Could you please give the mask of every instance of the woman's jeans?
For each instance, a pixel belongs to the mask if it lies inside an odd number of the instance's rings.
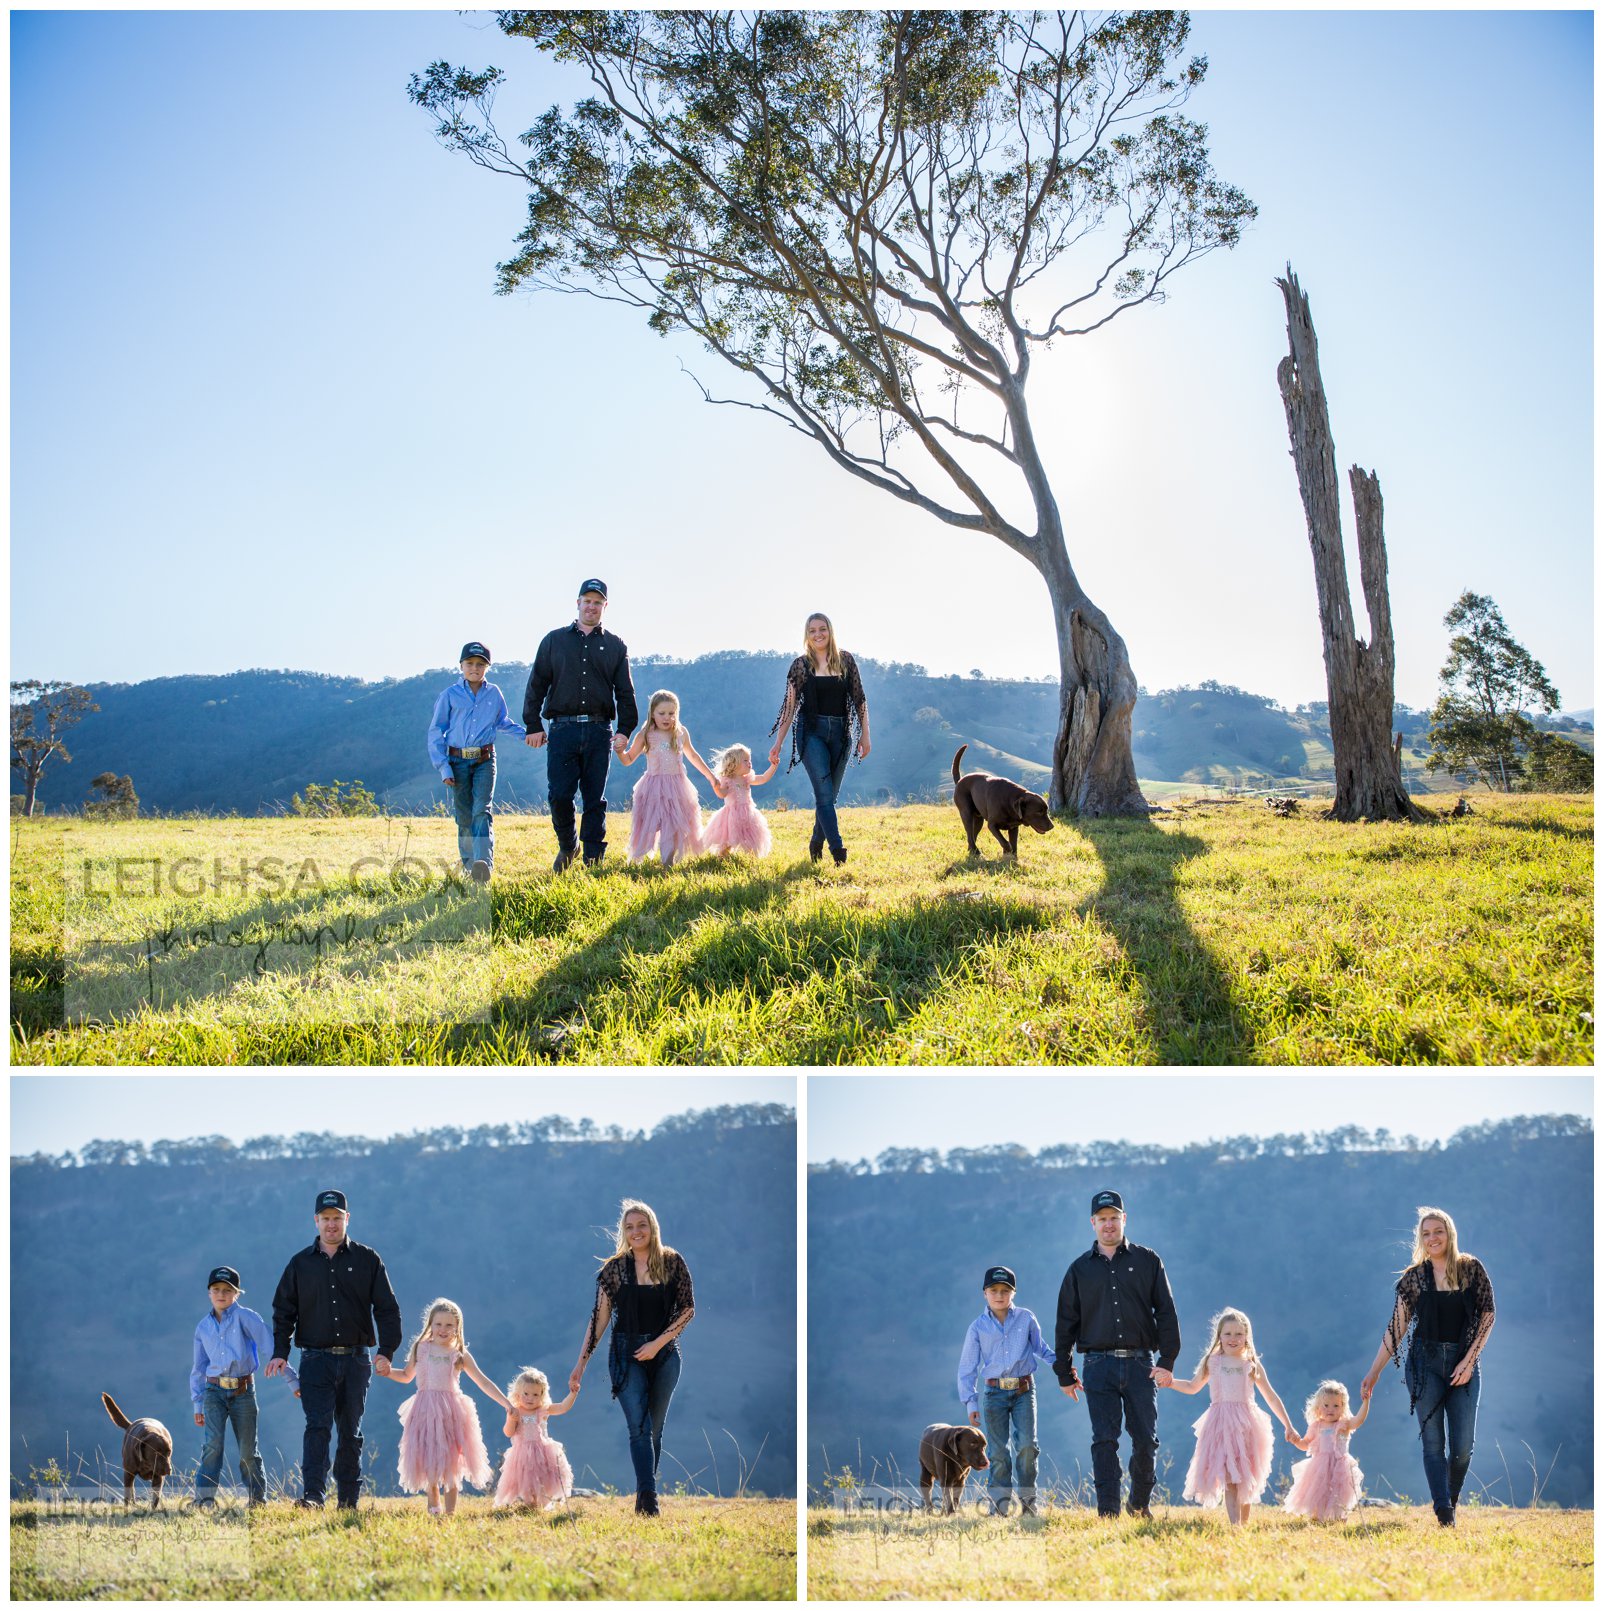
[[[1423,1463],[1433,1505],[1440,1518],[1455,1509],[1471,1462],[1480,1385],[1479,1363],[1467,1384],[1457,1387],[1449,1385],[1450,1377],[1465,1352],[1459,1343],[1434,1343],[1417,1340],[1412,1344],[1406,1367],[1423,1447]]]
[[[450,759],[454,780],[452,805],[458,831],[459,855],[465,870],[475,861],[493,864],[494,845],[492,803],[496,772],[494,754],[477,761],[459,757]]]
[[[681,1359],[676,1343],[667,1344],[653,1359],[643,1362],[632,1357],[637,1349],[653,1340],[653,1334],[635,1336],[625,1335],[621,1344],[628,1362],[624,1378],[617,1395],[625,1416],[638,1496],[656,1496],[656,1471],[660,1460],[663,1430],[669,1406],[681,1369]]]
[[[1038,1451],[1035,1389],[1015,1390],[982,1386],[979,1406],[990,1462],[988,1474],[989,1497],[998,1508],[1008,1505],[1015,1480],[1022,1503],[1034,1504]]]
[[[196,1501],[214,1499],[224,1459],[225,1434],[230,1425],[234,1430],[239,1458],[239,1471],[252,1501],[261,1502],[265,1499],[265,1477],[257,1439],[258,1405],[252,1385],[233,1390],[207,1383],[202,1407],[205,1418],[203,1451],[195,1482]]]
[[[846,718],[820,716],[812,719],[804,738],[801,758],[814,792],[815,818],[810,849],[816,853],[827,841],[833,853],[843,849],[838,823],[835,803],[849,756],[849,745]]]

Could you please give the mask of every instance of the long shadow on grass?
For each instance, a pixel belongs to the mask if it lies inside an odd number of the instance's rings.
[[[1514,831],[1545,834],[1556,838],[1592,842],[1595,837],[1593,827],[1575,827],[1547,818],[1539,818],[1528,821],[1507,820],[1483,817],[1484,825],[1502,831]]]
[[[1095,849],[1104,867],[1104,882],[1084,908],[1115,935],[1145,994],[1145,1021],[1158,1061],[1174,1064],[1246,1063],[1252,1059],[1253,1041],[1250,1028],[1234,1002],[1229,982],[1194,932],[1179,903],[1176,886],[1179,869],[1190,858],[1206,853],[1206,842],[1188,833],[1162,829],[1148,819],[1075,819],[1073,826]]]

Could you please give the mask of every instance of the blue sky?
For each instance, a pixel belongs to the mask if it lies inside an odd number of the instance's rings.
[[[496,299],[491,277],[523,218],[523,191],[441,150],[404,93],[408,75],[436,59],[509,70],[498,109],[509,133],[585,86],[476,14],[441,12],[53,12],[12,12],[12,674],[101,681],[265,665],[380,677],[448,664],[467,636],[525,660],[590,573],[612,584],[610,622],[640,654],[793,647],[808,610],[829,609],[848,647],[945,671],[1056,675],[1046,591],[1024,562],[854,485],[771,421],[703,405],[680,365],[722,379],[692,342],[657,339],[631,310],[545,294]],[[1262,214],[1236,252],[1211,255],[1173,280],[1172,297],[1038,363],[1035,407],[1079,574],[1126,637],[1138,679],[1152,690],[1213,677],[1291,702],[1325,697],[1311,565],[1274,374],[1286,340],[1275,276],[1290,259],[1311,295],[1341,467],[1376,468],[1386,499],[1400,699],[1429,705],[1447,646],[1441,616],[1464,587],[1491,594],[1574,708],[1592,704],[1592,18],[1590,13],[1198,12],[1192,43],[1213,65],[1189,113],[1210,124],[1216,169],[1258,201]]]
[[[1589,1076],[1485,1075],[1462,1072],[1411,1074],[1406,1080],[1395,1073],[1217,1075],[1173,1075],[1119,1070],[1062,1075],[938,1074],[813,1076],[808,1079],[806,1152],[809,1161],[872,1159],[888,1147],[952,1148],[1016,1143],[1032,1149],[1074,1140],[1121,1140],[1174,1147],[1226,1136],[1330,1131],[1348,1125],[1439,1140],[1474,1122],[1526,1114],[1563,1113],[1593,1116],[1593,1081]]]
[[[253,1136],[317,1131],[380,1138],[433,1127],[512,1123],[553,1115],[649,1130],[666,1115],[730,1104],[775,1103],[796,1106],[797,1080],[786,1076],[599,1076],[500,1075],[396,1076],[336,1074],[318,1069],[274,1075],[12,1075],[11,1082],[11,1155],[74,1150],[93,1139],[155,1141],[221,1134],[239,1143]]]

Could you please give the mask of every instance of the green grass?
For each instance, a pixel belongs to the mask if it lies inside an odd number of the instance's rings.
[[[1027,835],[1017,864],[969,857],[950,806],[843,811],[850,860],[842,869],[806,858],[811,812],[775,811],[771,858],[628,868],[619,856],[628,818],[610,820],[611,853],[602,873],[551,874],[552,838],[545,818],[507,817],[498,826],[497,882],[477,901],[393,874],[406,863],[454,861],[454,829],[439,819],[308,824],[280,819],[98,824],[48,819],[12,825],[13,1060],[19,1063],[1199,1064],[1592,1064],[1592,804],[1587,798],[1478,797],[1476,816],[1414,827],[1277,818],[1257,804],[1195,803],[1142,822],[1061,821],[1050,836]],[[259,924],[289,912],[310,926],[412,922],[407,945],[315,953],[303,946],[256,975],[246,946],[146,959],[140,937],[164,925]],[[316,864],[325,887],[268,891],[237,879],[195,893],[116,891],[113,864],[140,855],[207,870],[274,855],[290,870]],[[64,925],[117,943],[67,957]],[[63,1023],[86,999],[100,1016]]]
[[[352,1515],[331,1509],[313,1514],[279,1501],[249,1514],[237,1506],[210,1513],[97,1506],[73,1515],[53,1514],[37,1502],[12,1503],[11,1594],[13,1599],[259,1599],[310,1602],[353,1599],[512,1600],[794,1599],[796,1587],[796,1507],[790,1500],[665,1499],[663,1517],[646,1523],[633,1515],[633,1499],[587,1498],[553,1513],[493,1512],[490,1500],[469,1497],[451,1519],[428,1517],[420,1500],[381,1499]]]
[[[921,1599],[1129,1601],[1158,1600],[1464,1600],[1589,1599],[1593,1596],[1593,1512],[1462,1508],[1456,1529],[1441,1529],[1429,1508],[1361,1510],[1346,1524],[1319,1524],[1257,1506],[1245,1528],[1231,1529],[1221,1514],[1159,1507],[1150,1523],[1128,1517],[1105,1523],[1088,1510],[1049,1511],[1040,1519],[845,1516],[813,1510],[808,1521],[808,1594],[811,1599]]]

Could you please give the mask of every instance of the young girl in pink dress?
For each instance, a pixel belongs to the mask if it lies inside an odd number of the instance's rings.
[[[753,772],[751,752],[745,745],[735,744],[713,755],[716,777],[712,787],[725,802],[707,824],[702,835],[703,849],[723,856],[732,850],[749,852],[759,857],[767,855],[773,846],[770,830],[762,814],[753,805],[750,790],[771,780],[777,768],[777,761],[761,774]]]
[[[1363,1496],[1363,1472],[1348,1450],[1349,1435],[1366,1421],[1370,1400],[1365,1400],[1357,1414],[1351,1414],[1346,1385],[1334,1380],[1322,1381],[1304,1405],[1309,1432],[1302,1439],[1289,1431],[1288,1440],[1311,1456],[1293,1468],[1291,1487],[1283,1502],[1284,1510],[1320,1521],[1344,1521]]]
[[[512,1440],[497,1483],[494,1508],[526,1506],[544,1509],[571,1496],[574,1476],[562,1444],[547,1436],[547,1417],[567,1413],[577,1397],[577,1388],[559,1403],[552,1404],[547,1376],[537,1368],[525,1367],[507,1389],[511,1406],[503,1431]]]
[[[1269,1417],[1254,1401],[1255,1389],[1262,1394],[1290,1436],[1291,1426],[1286,1410],[1268,1380],[1254,1348],[1249,1318],[1239,1310],[1226,1308],[1212,1319],[1212,1337],[1193,1380],[1172,1380],[1171,1387],[1190,1395],[1209,1385],[1210,1406],[1194,1424],[1198,1442],[1186,1476],[1183,1497],[1213,1508],[1223,1502],[1233,1526],[1247,1522],[1252,1505],[1260,1498],[1269,1476],[1275,1441]]]
[[[697,794],[685,771],[685,757],[716,787],[715,777],[692,745],[688,731],[679,724],[679,701],[671,691],[660,690],[651,694],[645,723],[621,758],[623,765],[631,765],[644,752],[647,762],[646,772],[633,791],[631,830],[627,858],[632,864],[644,860],[656,842],[663,867],[701,852],[701,813]]]
[[[400,1384],[416,1380],[419,1391],[398,1410],[403,1427],[398,1460],[400,1484],[408,1492],[426,1492],[428,1514],[442,1514],[441,1495],[444,1491],[444,1515],[454,1514],[460,1485],[465,1481],[481,1488],[489,1486],[491,1470],[476,1411],[457,1381],[463,1371],[491,1398],[506,1407],[509,1401],[478,1369],[465,1345],[462,1311],[454,1302],[440,1297],[426,1310],[420,1332],[412,1341],[404,1370],[392,1370],[387,1379]]]

